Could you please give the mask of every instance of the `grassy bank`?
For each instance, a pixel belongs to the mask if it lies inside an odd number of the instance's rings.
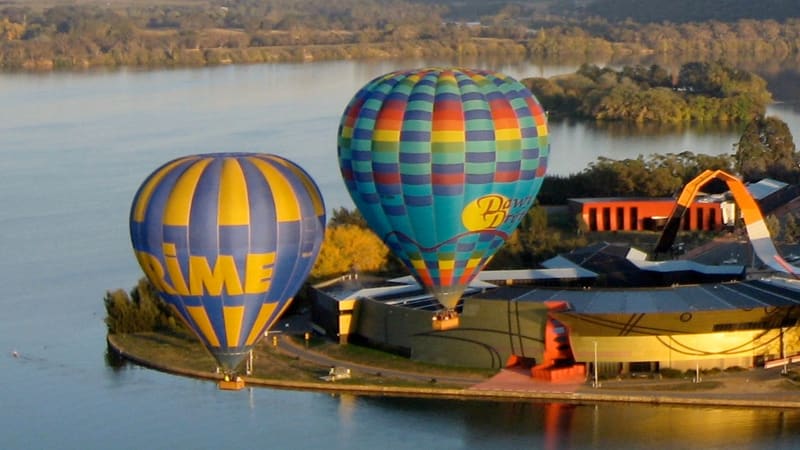
[[[441,388],[460,388],[470,383],[439,382],[440,377],[472,377],[478,380],[488,378],[495,371],[443,367],[416,363],[405,358],[371,349],[350,345],[343,346],[319,339],[314,339],[305,344],[304,340],[281,335],[281,339],[296,339],[296,345],[306,347],[314,353],[363,368],[353,370],[351,378],[337,381],[338,384],[408,387],[429,387],[434,383]],[[213,358],[196,339],[190,336],[174,335],[150,332],[113,335],[113,343],[128,357],[136,362],[146,362],[149,367],[189,375],[204,375],[208,378],[216,378],[216,364]],[[276,381],[318,383],[328,372],[331,365],[315,363],[282,352],[267,339],[254,348],[252,378]],[[392,376],[392,371],[408,372],[414,377]]]
[[[402,362],[395,356],[372,350],[346,346],[333,351],[338,345],[326,342],[308,342],[308,348],[302,339],[296,339],[291,346],[274,347],[271,341],[262,343],[254,351],[254,373],[245,378],[247,385],[273,388],[388,396],[449,398],[483,400],[530,400],[578,403],[615,402],[701,406],[759,407],[800,409],[800,388],[793,382],[794,376],[780,377],[776,371],[752,370],[714,375],[700,383],[693,383],[689,380],[664,379],[636,380],[605,380],[599,390],[587,385],[566,386],[532,381],[524,384],[498,385],[494,381],[464,389],[478,383],[485,373],[416,364],[412,361]],[[135,363],[166,372],[202,379],[219,380],[222,376],[216,373],[214,359],[190,336],[149,333],[140,333],[109,335],[108,341],[112,350]],[[351,378],[328,383],[320,378],[328,373],[329,365],[309,361],[320,356],[324,359],[337,357],[336,362],[355,367]],[[443,382],[447,375],[458,377],[472,377],[472,382]],[[303,358],[283,353],[299,346]],[[392,376],[392,370],[418,377]],[[390,367],[374,367],[379,363],[387,363]],[[344,361],[346,357],[359,362]]]

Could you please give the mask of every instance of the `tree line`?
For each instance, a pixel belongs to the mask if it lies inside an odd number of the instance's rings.
[[[721,62],[689,62],[681,66],[677,74],[671,74],[664,68],[657,65],[643,66],[626,66],[618,71],[608,67],[603,68],[585,63],[575,73],[548,78],[528,78],[521,80],[537,97],[551,118],[565,117],[642,122],[678,123],[691,122],[748,122],[755,117],[763,115],[772,98],[764,80],[755,74],[735,68]]]
[[[569,198],[603,197],[669,197],[680,191],[684,185],[705,170],[722,170],[739,175],[746,184],[768,178],[791,184],[800,183],[800,156],[788,126],[783,120],[772,116],[757,116],[746,125],[733,153],[716,155],[695,154],[689,151],[653,155],[617,160],[601,156],[582,171],[565,176],[548,175],[536,200],[545,205],[556,205],[565,204]]]
[[[36,8],[25,3],[0,5],[0,69],[44,69],[107,66],[187,66],[212,64],[410,56],[447,57],[501,56],[555,60],[608,59],[650,55],[668,61],[713,60],[722,58],[736,64],[772,61],[797,61],[800,54],[800,20],[791,18],[780,21],[741,18],[730,22],[715,21],[682,23],[637,21],[576,13],[539,2],[450,2],[363,0],[209,0],[160,4],[129,2],[75,4]],[[473,8],[472,15],[460,14]]]

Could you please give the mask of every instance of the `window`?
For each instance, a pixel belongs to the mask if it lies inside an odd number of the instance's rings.
[[[590,231],[598,231],[597,214],[597,209],[595,208],[589,208],[589,227]]]
[[[636,207],[631,207],[629,211],[630,225],[630,230],[635,231],[639,230],[638,217],[638,208]]]

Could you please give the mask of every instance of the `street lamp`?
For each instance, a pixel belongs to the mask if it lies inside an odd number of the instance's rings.
[[[593,366],[594,376],[593,387],[595,388],[599,388],[600,386],[598,379],[598,360],[597,345],[597,341],[593,341],[594,347],[594,362]]]

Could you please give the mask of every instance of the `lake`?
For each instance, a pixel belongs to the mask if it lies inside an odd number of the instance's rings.
[[[352,205],[339,175],[336,159],[336,131],[340,114],[353,93],[370,79],[391,70],[431,64],[426,61],[351,61],[172,70],[29,74],[0,74],[0,249],[0,278],[2,285],[0,327],[0,449],[55,448],[313,448],[545,448],[787,448],[800,446],[800,411],[756,410],[630,405],[570,405],[529,402],[487,402],[364,397],[264,389],[222,392],[213,383],[178,377],[133,366],[114,368],[106,362],[104,311],[102,299],[106,290],[132,287],[141,275],[131,251],[127,222],[131,199],[142,180],[162,162],[190,153],[221,151],[257,151],[281,154],[306,168],[319,184],[329,208]],[[725,153],[738,139],[737,131],[636,131],[577,123],[552,123],[550,173],[565,174],[579,171],[601,155],[618,159],[665,152]],[[490,67],[518,78],[572,72],[575,67],[515,63]],[[794,110],[797,98],[770,107],[800,136],[800,115]]]

